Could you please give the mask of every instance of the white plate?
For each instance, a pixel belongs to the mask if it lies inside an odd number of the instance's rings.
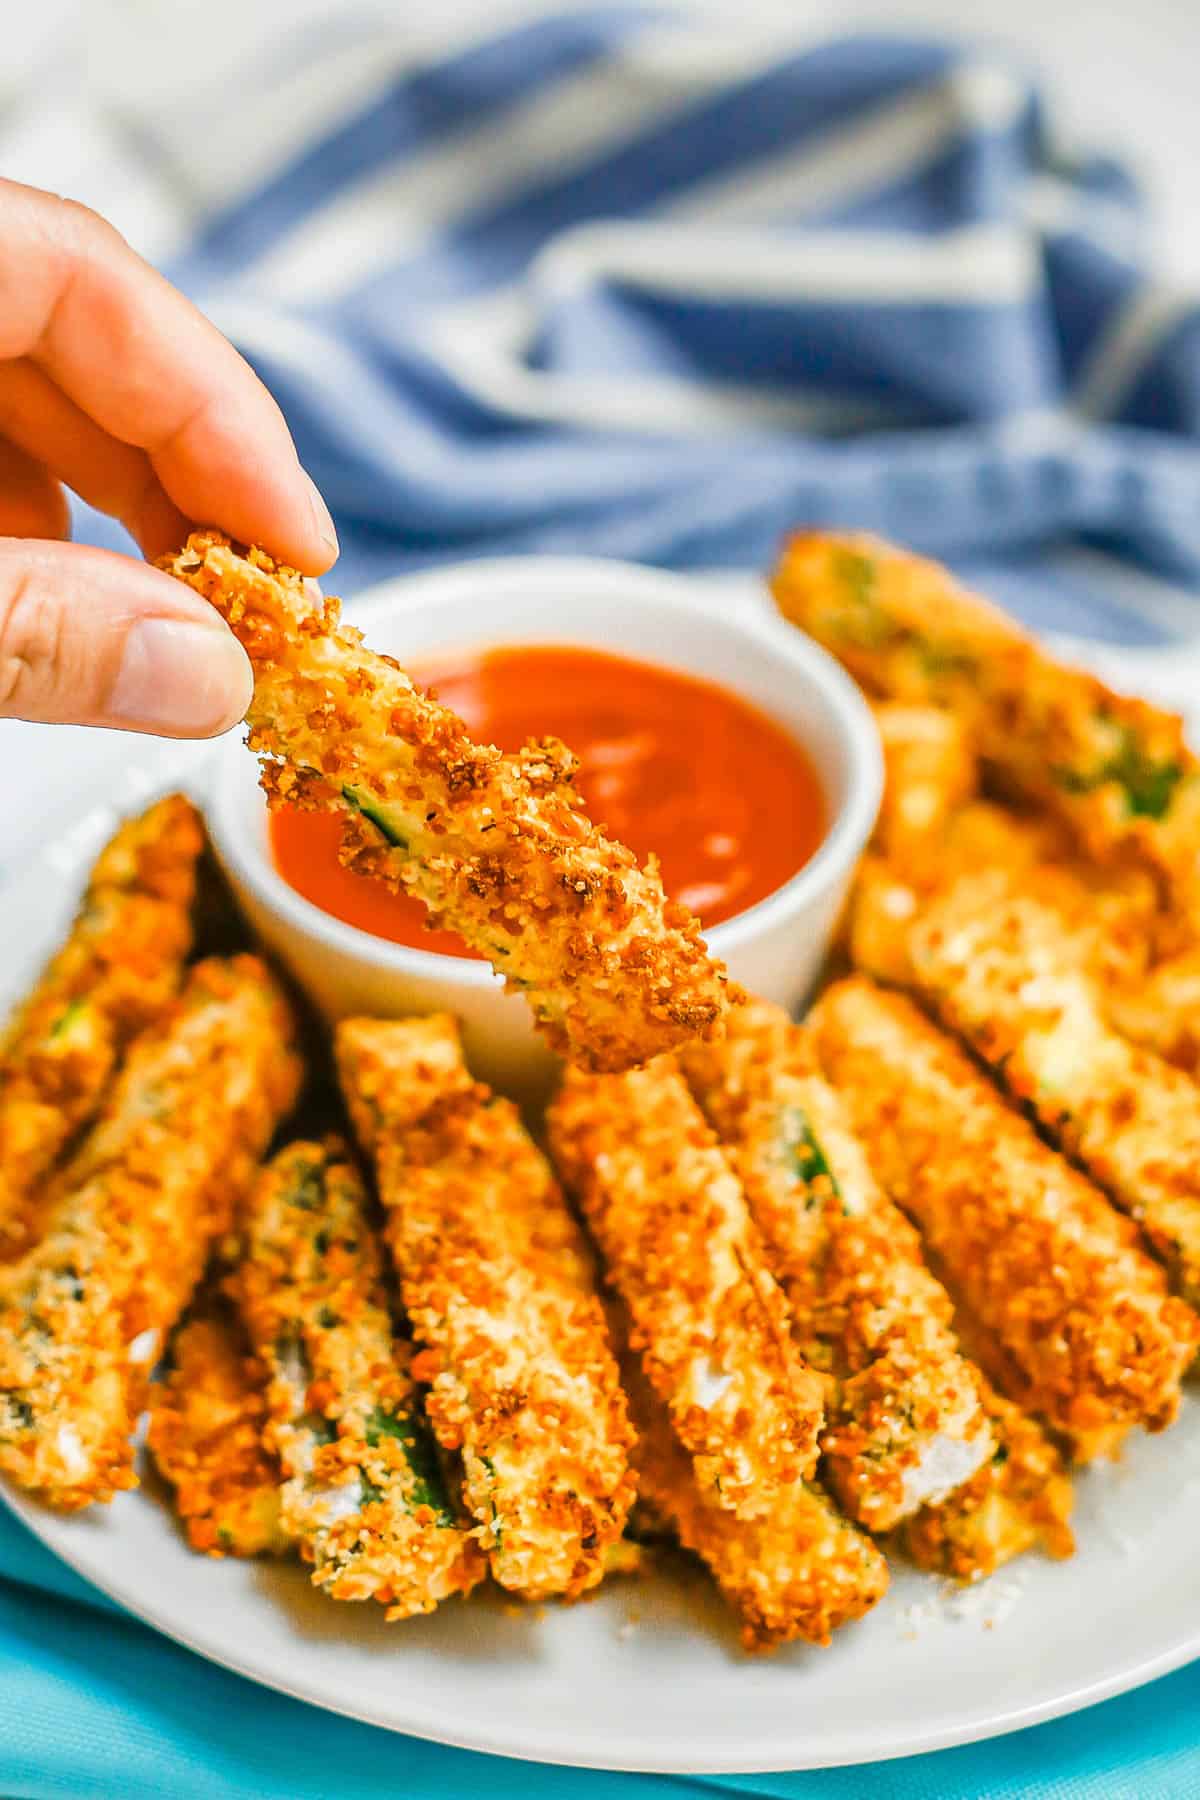
[[[681,1773],[802,1769],[901,1756],[995,1735],[1084,1707],[1170,1671],[1200,1654],[1200,1561],[1194,1552],[1200,1492],[1200,1408],[1193,1400],[1172,1432],[1134,1443],[1122,1465],[1090,1472],[1078,1482],[1078,1556],[1064,1565],[1029,1557],[964,1597],[946,1593],[932,1580],[897,1566],[890,1595],[867,1620],[842,1632],[827,1652],[798,1647],[763,1662],[741,1656],[727,1616],[700,1576],[613,1583],[590,1604],[525,1610],[487,1599],[448,1605],[430,1619],[388,1627],[375,1607],[335,1606],[314,1592],[299,1568],[211,1561],[188,1552],[154,1483],[106,1508],[63,1520],[6,1493],[8,1504],[54,1552],[136,1615],[218,1663],[304,1700],[384,1727],[483,1751],[566,1764]],[[19,993],[66,922],[86,863],[112,825],[113,811],[95,808],[0,889],[0,1009]],[[124,784],[110,793],[119,808],[142,799],[151,768],[155,787],[193,773],[194,758],[172,767],[133,741]]]

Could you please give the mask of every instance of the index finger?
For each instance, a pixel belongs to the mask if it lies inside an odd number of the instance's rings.
[[[216,524],[236,539],[261,545],[307,574],[322,574],[337,555],[336,535],[318,493],[300,465],[288,428],[276,403],[243,358],[191,303],[130,248],[115,230],[83,206],[10,181],[0,182],[0,358],[31,357],[85,412],[114,437],[145,450],[164,490],[189,519]]]

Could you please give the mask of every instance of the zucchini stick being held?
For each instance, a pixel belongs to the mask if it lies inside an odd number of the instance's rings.
[[[261,757],[268,800],[344,815],[344,852],[349,866],[425,901],[431,922],[456,932],[526,997],[551,1046],[588,1067],[616,1070],[642,1063],[660,1051],[719,1030],[730,997],[723,968],[707,956],[696,919],[665,896],[655,864],[640,869],[632,853],[590,824],[573,786],[577,764],[557,740],[529,744],[514,756],[472,742],[460,718],[414,685],[393,659],[369,650],[356,630],[340,623],[338,602],[316,598],[300,576],[254,549],[243,557],[215,532],[198,532],[162,566],[202,594],[228,620],[250,656],[256,674],[249,744]]]
[[[971,1476],[994,1452],[978,1372],[961,1354],[950,1326],[952,1301],[924,1264],[918,1233],[877,1186],[839,1097],[820,1074],[811,1040],[780,1008],[754,1001],[738,1011],[722,1044],[683,1052],[681,1063],[693,1092],[726,1149],[791,1308],[795,1338],[808,1363],[831,1378],[822,1443],[824,1474],[849,1515],[873,1531],[887,1531],[924,1504],[944,1499]]]
[[[473,1081],[463,1062],[456,1021],[447,1015],[398,1021],[348,1020],[337,1028],[337,1052],[342,1084],[360,1139],[375,1160],[388,1244],[400,1279],[404,1307],[420,1349],[413,1371],[428,1385],[427,1414],[443,1448],[462,1453],[464,1502],[476,1519],[496,1582],[525,1598],[574,1597],[603,1578],[609,1548],[619,1540],[633,1496],[626,1410],[587,1246],[546,1160],[526,1133],[515,1105]]]
[[[455,1516],[411,1374],[412,1346],[395,1335],[384,1282],[382,1252],[369,1222],[365,1188],[342,1145],[291,1143],[261,1172],[245,1210],[243,1259],[229,1280],[255,1350],[269,1371],[267,1443],[280,1460],[284,1477],[281,1510],[283,1528],[313,1567],[312,1582],[338,1601],[376,1600],[394,1620],[432,1611],[445,1597],[469,1591],[484,1574],[483,1559]]]

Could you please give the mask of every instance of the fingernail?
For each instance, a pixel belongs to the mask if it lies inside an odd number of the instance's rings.
[[[306,471],[302,471],[308,486],[313,521],[315,529],[332,556],[336,558],[339,553],[339,543],[331,515],[316,485]]]
[[[183,736],[208,736],[229,728],[243,716],[251,699],[254,679],[244,650],[228,630],[178,619],[154,618],[138,620],[128,633],[106,712],[113,725]]]

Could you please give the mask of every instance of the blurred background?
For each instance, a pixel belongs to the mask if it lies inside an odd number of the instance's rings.
[[[807,521],[880,530],[955,562],[1036,623],[1130,643],[1176,635],[1200,577],[1200,143],[1194,92],[1200,13],[1177,0],[1111,8],[1028,0],[732,4],[395,4],[393,0],[47,0],[8,11],[0,94],[0,172],[87,200],[210,312],[273,388],[340,526],[343,593],[408,568],[473,555],[567,550],[697,569],[763,567],[787,528]],[[79,535],[116,542],[112,528],[80,511]]]
[[[451,28],[476,21],[494,28],[533,9],[493,0],[446,0],[438,6],[406,6],[387,0],[114,0],[40,0],[38,5],[6,7],[4,59],[0,71],[0,157],[7,175],[71,192],[108,212],[147,255],[167,253],[230,165],[222,145],[197,134],[198,170],[130,169],[129,142],[212,82],[236,85],[255,67],[254,89],[240,96],[247,107],[263,99],[260,56],[288,61],[309,34],[332,21],[375,23],[381,37],[380,60],[394,69],[443,40]],[[1014,50],[1046,82],[1063,139],[1126,157],[1147,187],[1164,274],[1200,280],[1200,118],[1195,97],[1200,20],[1187,0],[1142,0],[1136,5],[1100,6],[1082,0],[991,0],[966,8],[957,0],[711,0],[676,0],[675,9],[702,22],[722,19],[745,31],[758,19],[821,35],[864,29],[937,33]]]

